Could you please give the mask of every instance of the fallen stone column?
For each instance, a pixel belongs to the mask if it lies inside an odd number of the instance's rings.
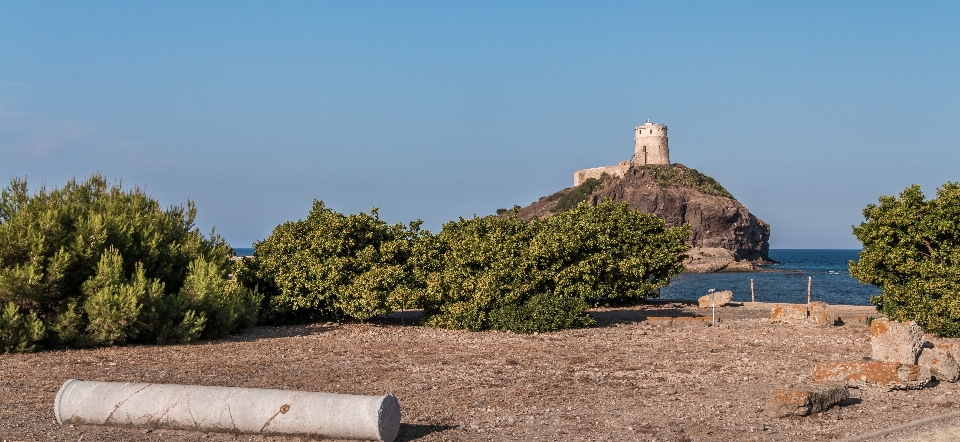
[[[72,378],[63,384],[55,397],[54,412],[58,423],[83,424],[262,434],[297,434],[339,439],[393,441],[399,430],[401,414],[398,401],[393,395],[368,396],[280,390],[187,385],[82,381]]]

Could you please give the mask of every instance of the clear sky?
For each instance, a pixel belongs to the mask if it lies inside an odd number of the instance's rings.
[[[862,208],[917,182],[931,198],[943,182],[960,180],[960,2],[884,1],[627,2],[493,1],[380,2],[206,1],[0,1],[0,180],[26,176],[31,190],[99,172],[128,186],[140,186],[166,206],[195,200],[204,232],[214,226],[235,247],[249,247],[283,221],[305,218],[314,198],[345,214],[380,208],[381,217],[392,223],[420,219],[434,232],[446,221],[530,203],[571,184],[574,170],[615,164],[632,156],[634,126],[648,119],[669,126],[671,159],[714,177],[755,214],[772,225],[772,248],[858,248],[850,226],[862,222]]]

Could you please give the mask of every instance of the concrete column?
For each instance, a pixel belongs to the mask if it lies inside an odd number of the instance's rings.
[[[85,424],[262,434],[302,434],[338,439],[393,441],[399,430],[401,414],[398,401],[393,395],[370,396],[264,389],[141,383],[93,382],[71,379],[63,384],[55,397],[54,412],[58,423]]]

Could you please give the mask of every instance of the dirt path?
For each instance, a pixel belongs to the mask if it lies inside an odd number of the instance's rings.
[[[721,326],[654,326],[647,316],[709,316],[710,310],[675,304],[594,311],[602,325],[594,328],[528,336],[497,332],[476,333],[442,330],[400,324],[400,315],[372,324],[321,324],[286,327],[260,327],[229,339],[182,346],[143,346],[45,352],[21,355],[0,355],[0,440],[130,440],[134,441],[241,440],[299,440],[303,439],[179,431],[56,425],[52,411],[53,396],[66,379],[196,384],[287,389],[377,395],[392,393],[399,397],[404,417],[399,440],[524,440],[826,440],[858,434],[950,411],[960,402],[960,385],[944,384],[922,391],[894,392],[851,390],[854,398],[824,414],[803,418],[771,419],[758,412],[775,387],[808,382],[816,362],[859,359],[870,354],[868,328],[861,326],[826,327],[768,324],[769,304],[718,308]],[[874,314],[871,307],[854,307],[847,314]]]

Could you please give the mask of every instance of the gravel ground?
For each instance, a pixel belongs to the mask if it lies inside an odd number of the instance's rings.
[[[645,441],[826,440],[851,436],[959,409],[960,385],[944,383],[926,390],[893,392],[851,389],[852,399],[820,415],[779,419],[765,417],[759,410],[775,388],[809,382],[816,362],[855,361],[870,355],[869,330],[863,326],[825,327],[768,323],[770,305],[756,304],[717,308],[720,325],[656,326],[645,318],[655,316],[710,316],[710,310],[678,304],[654,305],[592,311],[600,323],[599,327],[538,335],[440,330],[410,325],[415,312],[365,324],[320,324],[284,327],[259,327],[228,339],[178,346],[134,346],[0,356],[0,440],[240,441],[253,440],[316,440],[310,439],[56,424],[51,407],[59,386],[67,379],[194,384],[285,389],[373,395],[392,393],[400,400],[404,420],[398,440],[440,441],[509,440],[641,440]],[[878,314],[870,307],[838,307],[842,314]]]

